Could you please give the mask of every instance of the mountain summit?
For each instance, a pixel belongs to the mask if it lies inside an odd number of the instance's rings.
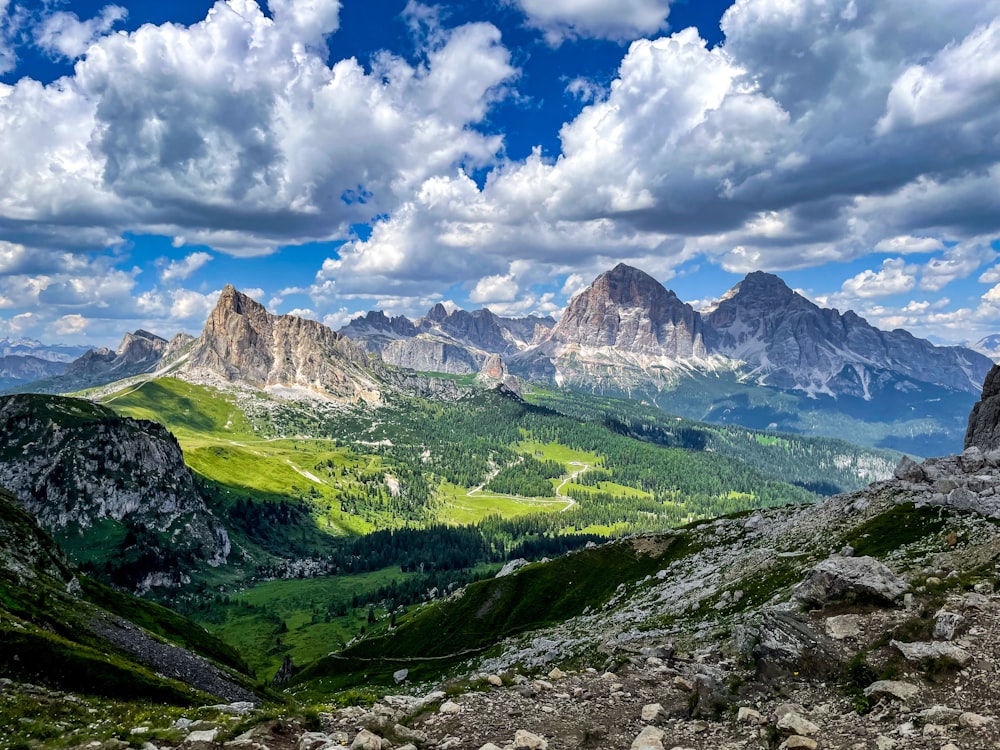
[[[588,288],[573,298],[564,314],[549,336],[549,341],[557,347],[577,348],[583,350],[609,347],[622,354],[662,357],[678,360],[704,357],[706,352],[702,335],[702,324],[699,314],[648,274],[625,264],[618,264],[615,268],[598,276]]]
[[[367,354],[347,338],[318,322],[288,315],[277,316],[255,301],[228,284],[224,289],[200,336],[195,342],[190,356],[180,370],[186,374],[241,383],[265,389],[305,389],[323,397],[348,401],[378,401],[379,384],[371,368]]]
[[[820,307],[788,287],[778,276],[756,271],[735,285],[704,318],[706,345],[713,354],[745,362],[752,377],[761,383],[781,388],[833,395],[848,395],[869,399],[881,389],[894,388],[906,379],[976,394],[991,363],[986,357],[963,347],[938,347],[903,330],[881,331],[853,312]]]

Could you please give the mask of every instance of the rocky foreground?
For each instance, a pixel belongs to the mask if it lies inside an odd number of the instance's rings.
[[[401,667],[396,689],[370,705],[340,707],[325,703],[296,719],[296,708],[279,718],[244,705],[165,717],[78,746],[271,750],[323,750],[340,747],[387,750],[630,748],[634,750],[772,748],[926,748],[934,750],[1000,747],[1000,595],[996,592],[1000,570],[1000,453],[971,448],[960,457],[901,463],[895,479],[809,507],[789,507],[708,521],[679,533],[686,551],[659,573],[620,590],[600,607],[552,628],[512,638],[439,684],[411,684]],[[630,541],[638,550],[663,544],[663,536],[645,536]]]

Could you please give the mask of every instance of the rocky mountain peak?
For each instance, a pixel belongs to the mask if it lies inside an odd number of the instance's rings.
[[[425,319],[439,323],[443,322],[449,315],[447,308],[440,302],[434,305],[428,312]]]
[[[134,332],[125,334],[121,343],[115,353],[116,357],[122,362],[154,361],[159,359],[167,347],[168,343],[166,339],[139,328]]]
[[[223,290],[216,305],[181,372],[193,376],[236,382],[263,388],[301,388],[327,397],[350,400],[378,400],[378,377],[365,352],[345,337],[319,322],[287,315],[279,316],[272,314],[260,303],[228,285]]]
[[[592,348],[611,347],[623,353],[650,355],[678,359],[698,357],[704,353],[700,315],[648,274],[625,264],[620,264],[611,270],[598,276],[588,288],[573,298],[562,318],[552,330],[549,339],[553,343]]]

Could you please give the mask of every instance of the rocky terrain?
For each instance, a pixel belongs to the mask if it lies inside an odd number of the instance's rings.
[[[746,362],[751,376],[760,382],[782,388],[871,399],[883,390],[912,388],[917,383],[928,383],[960,391],[976,392],[993,362],[979,353],[960,347],[937,347],[902,330],[887,332],[875,328],[850,310],[843,314],[833,309],[823,309],[791,290],[777,276],[755,271],[734,287],[704,316],[708,352]]]
[[[0,358],[0,387],[7,388],[61,375],[66,371],[68,364],[61,361],[53,361],[30,355],[5,355]]]
[[[213,383],[238,383],[276,393],[301,389],[323,397],[348,402],[378,402],[380,382],[376,372],[377,363],[371,362],[367,354],[349,339],[314,321],[292,316],[274,316],[264,306],[227,285],[224,289],[200,336],[194,343],[190,354],[177,370],[180,376]]]
[[[71,548],[79,549],[78,562],[87,562],[100,569],[107,562],[120,565],[121,582],[139,590],[176,583],[183,567],[193,564],[221,565],[231,552],[227,531],[205,505],[174,437],[158,424],[119,417],[110,410],[87,401],[40,395],[22,395],[0,398],[0,480],[47,530]],[[109,548],[83,538],[95,533],[108,539]]]
[[[197,711],[124,730],[124,735],[135,746],[293,750],[332,748],[522,750],[585,748],[678,749],[808,748],[825,750],[960,749],[1000,747],[1000,484],[1000,452],[979,428],[987,407],[979,407],[962,455],[900,463],[893,479],[813,505],[768,509],[703,521],[672,533],[639,536],[571,553],[559,568],[578,572],[561,583],[567,597],[588,584],[588,556],[622,547],[634,558],[655,560],[658,570],[638,578],[623,577],[610,596],[593,600],[577,614],[549,626],[507,637],[490,648],[443,659],[444,679],[419,678],[432,663],[418,653],[406,658],[392,644],[420,628],[421,612],[367,652],[380,653],[354,673],[357,657],[331,655],[329,671],[307,670],[294,676],[288,691],[314,707],[304,714],[291,707],[280,716],[254,714],[194,721]],[[473,591],[461,590],[428,608],[439,634],[477,631],[476,622],[448,623],[449,609],[488,623],[500,598],[490,594],[560,562],[507,566],[500,578],[475,584],[478,609],[471,614],[459,605]],[[354,676],[353,707],[331,700],[317,674]],[[596,573],[601,578],[622,576],[624,571],[604,565]],[[519,607],[557,606],[555,600],[530,599]],[[463,644],[450,635],[440,648],[460,650]]]
[[[458,310],[450,312],[441,304],[437,304],[423,317],[413,322],[401,315],[390,318],[380,311],[373,311],[355,319],[339,331],[372,352],[377,352],[387,364],[419,371],[458,374],[478,373],[489,354],[512,355],[527,348],[543,338],[556,323],[548,317],[507,318],[496,315],[486,308],[473,312]]]
[[[169,346],[169,341],[142,329],[125,334],[118,348],[113,351],[104,347],[89,350],[63,368],[62,373],[53,373],[54,377],[27,382],[16,389],[23,392],[46,393],[71,393],[143,374],[152,373],[158,368]]]

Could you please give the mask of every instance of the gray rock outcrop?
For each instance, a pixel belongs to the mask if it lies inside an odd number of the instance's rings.
[[[805,604],[821,606],[838,601],[872,601],[892,603],[904,594],[909,588],[908,584],[880,562],[871,557],[837,557],[829,558],[817,564],[793,590],[794,597]]]
[[[1000,450],[1000,366],[994,365],[986,376],[983,385],[980,401],[975,404],[969,417],[968,426],[964,444],[966,448],[975,447],[984,452]]]

